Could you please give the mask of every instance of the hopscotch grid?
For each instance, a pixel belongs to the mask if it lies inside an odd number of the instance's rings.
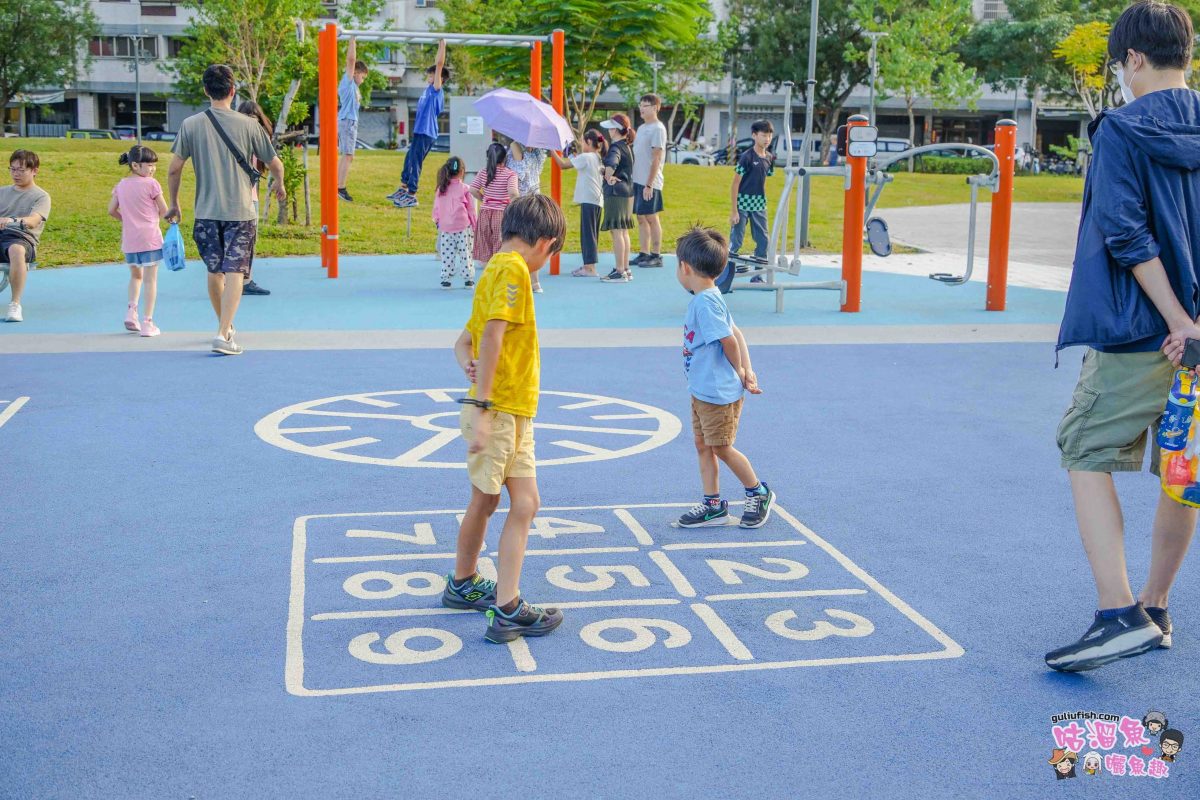
[[[760,662],[555,673],[525,673],[517,675],[318,689],[304,687],[303,641],[307,523],[311,520],[348,517],[462,514],[462,509],[428,510],[404,512],[352,512],[344,514],[317,514],[301,516],[295,520],[285,664],[285,685],[289,693],[298,696],[338,696],[390,691],[404,691],[508,685],[742,672],[756,670],[951,659],[966,654],[962,646],[779,505],[774,506],[777,514],[795,529],[941,645],[941,649],[926,652]],[[431,609],[314,614],[313,621],[440,614],[474,614],[473,610]],[[689,508],[688,503],[650,503],[601,506],[566,506],[542,508],[542,512],[596,510]],[[583,608],[610,605],[680,605],[678,598],[628,601],[575,601],[553,604],[561,608]],[[802,592],[778,592],[706,596],[705,601],[732,599],[765,599],[769,596],[820,596]],[[671,579],[668,569],[679,570],[664,552],[656,551],[647,553]],[[871,594],[867,590],[843,589],[835,590],[810,590],[821,595],[846,594]],[[679,592],[693,598],[696,592],[680,571],[678,576],[692,593]],[[514,653],[518,669],[529,663]]]
[[[326,612],[314,615],[309,619],[316,621],[381,618],[478,614],[479,612],[469,609],[452,609],[433,607],[408,609],[389,609],[368,611]],[[639,598],[627,600],[604,600],[551,602],[541,603],[545,606],[569,609],[634,606],[655,606],[678,605],[683,602],[675,598]]]

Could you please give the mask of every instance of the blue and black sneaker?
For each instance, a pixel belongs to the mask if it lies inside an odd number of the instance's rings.
[[[543,608],[531,605],[521,599],[516,609],[508,615],[494,604],[486,612],[489,623],[485,635],[486,640],[496,643],[505,643],[510,642],[521,636],[533,637],[546,635],[558,627],[563,621],[564,617],[561,611],[555,608]]]
[[[1101,612],[1096,612],[1093,624],[1078,641],[1047,653],[1045,659],[1048,666],[1056,671],[1075,672],[1091,670],[1120,659],[1140,655],[1160,646],[1164,633],[1145,611],[1139,602],[1130,609],[1111,618],[1104,618]]]
[[[775,499],[775,493],[764,482],[761,485],[763,492],[747,495],[743,507],[743,515],[738,526],[744,529],[755,529],[764,526],[769,518]]]
[[[1166,608],[1150,607],[1145,607],[1146,613],[1162,632],[1163,638],[1158,647],[1162,649],[1168,649],[1172,647],[1172,641],[1173,625],[1169,614]]]
[[[442,596],[442,605],[448,608],[486,611],[495,601],[496,582],[483,578],[477,574],[461,582],[456,582],[452,573],[447,576],[447,584]]]
[[[694,506],[681,516],[676,523],[676,527],[688,528],[712,526],[721,526],[726,525],[729,517],[727,501],[723,500],[716,504],[703,502]]]

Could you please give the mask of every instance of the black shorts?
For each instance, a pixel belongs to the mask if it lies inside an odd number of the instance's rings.
[[[193,235],[199,254],[209,273],[238,273],[248,277],[252,265],[257,233],[257,220],[231,221],[197,219],[194,224]]]
[[[25,250],[26,264],[33,263],[36,259],[36,248],[28,239],[14,232],[4,230],[0,230],[0,263],[10,263],[9,250],[12,245],[17,244],[23,245]]]
[[[661,190],[656,189],[652,189],[653,197],[648,201],[644,199],[643,191],[646,188],[642,185],[634,184],[634,203],[633,214],[638,216],[645,215],[651,215],[659,213],[663,211],[663,202]]]

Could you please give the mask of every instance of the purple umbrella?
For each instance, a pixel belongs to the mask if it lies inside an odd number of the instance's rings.
[[[491,91],[474,102],[474,106],[489,127],[527,147],[562,150],[575,139],[575,135],[567,121],[548,104],[537,99],[529,94],[501,88]]]

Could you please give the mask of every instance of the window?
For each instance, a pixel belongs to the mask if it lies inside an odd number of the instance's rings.
[[[130,36],[103,36],[92,38],[89,44],[89,51],[92,56],[102,58],[121,58],[128,59],[133,58],[136,48],[134,41]],[[141,44],[144,59],[155,59],[159,56],[158,37],[154,36],[141,37]]]
[[[170,36],[166,38],[166,54],[167,58],[177,58],[185,45],[188,43],[188,39],[184,37],[178,37]]]
[[[435,0],[415,0],[415,4],[417,8],[432,8],[436,6]]]
[[[984,0],[982,18],[984,20],[992,20],[1007,19],[1010,15],[1004,0]]]

